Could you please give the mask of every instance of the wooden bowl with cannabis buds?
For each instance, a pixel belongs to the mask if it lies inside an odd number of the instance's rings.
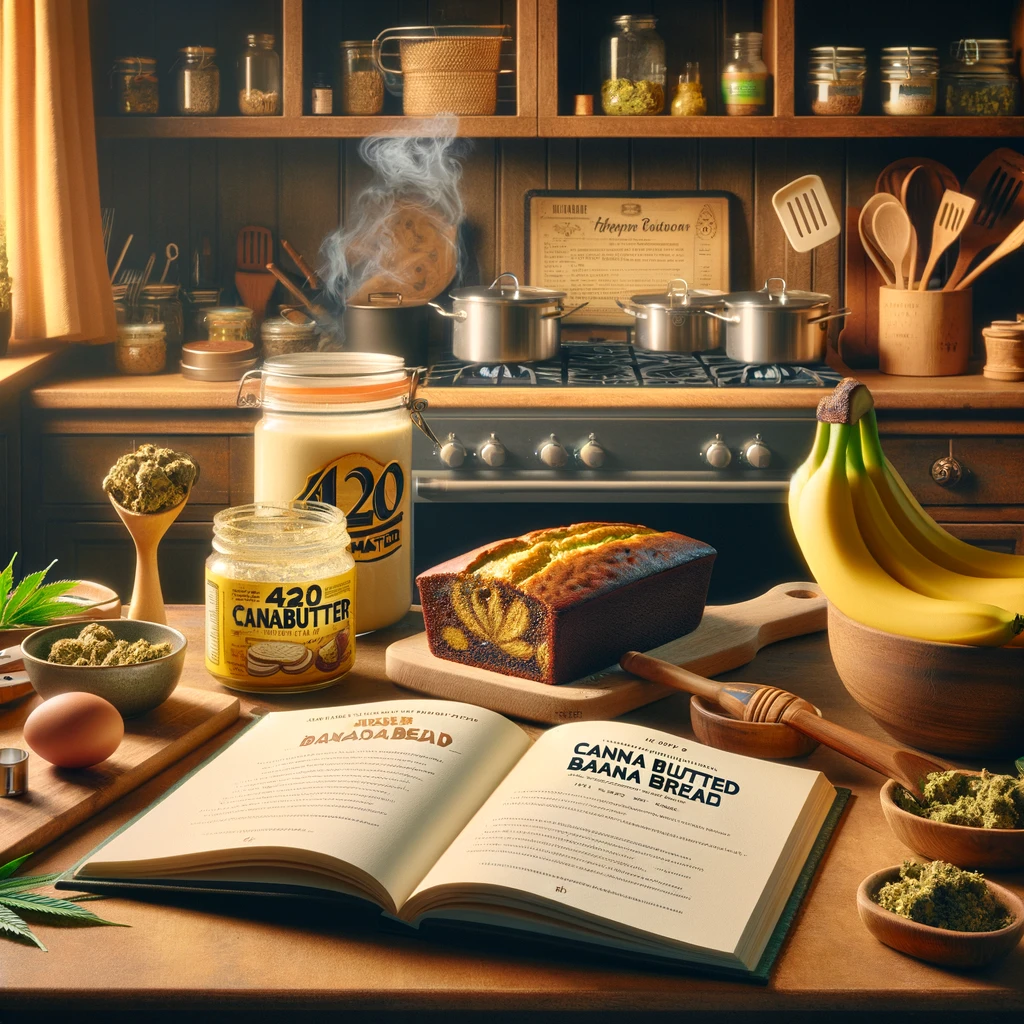
[[[896,837],[912,850],[923,856],[967,867],[1004,870],[1024,867],[1024,779],[963,770],[929,775],[924,787],[927,804],[921,806],[896,782],[889,780],[879,792],[883,816]]]
[[[949,864],[938,862],[922,865],[907,862],[869,875],[861,884],[856,895],[859,917],[872,935],[882,943],[910,956],[946,967],[977,968],[998,960],[1016,948],[1024,931],[1024,903],[1015,893],[976,874],[961,871]],[[925,923],[914,918],[934,918],[935,907],[973,927],[983,926],[986,918],[995,926],[987,930],[956,930]],[[941,898],[930,897],[927,888],[947,889]],[[917,900],[914,891],[917,887],[922,890]]]

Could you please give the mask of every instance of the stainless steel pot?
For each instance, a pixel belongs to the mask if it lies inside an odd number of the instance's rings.
[[[410,305],[405,303],[401,293],[370,293],[367,305],[347,304],[344,311],[343,322],[345,335],[344,350],[349,351],[383,353],[402,357],[407,366],[425,366],[428,362],[428,312],[425,304]]]
[[[566,312],[562,305],[567,293],[544,288],[521,286],[515,274],[503,273],[489,287],[477,286],[455,289],[450,294],[454,308],[450,313],[434,302],[428,304],[442,316],[453,321],[452,345],[455,358],[470,363],[530,362],[547,360],[556,356],[560,348],[560,320],[584,307],[586,302]],[[506,279],[512,282],[512,286],[500,283]]]
[[[851,311],[847,308],[829,314],[831,296],[821,293],[788,289],[783,278],[769,278],[760,291],[731,293],[724,296],[726,315],[705,309],[705,315],[724,322],[726,326],[726,351],[729,358],[746,363],[807,363],[821,361],[826,350],[828,322],[848,316]],[[772,289],[773,282],[782,288]]]
[[[722,327],[718,320],[704,315],[706,309],[724,310],[723,294],[719,292],[691,290],[684,279],[674,279],[668,283],[665,293],[632,296],[628,304],[616,298],[618,307],[636,320],[634,344],[641,349],[663,352],[700,352],[718,349],[721,344]]]

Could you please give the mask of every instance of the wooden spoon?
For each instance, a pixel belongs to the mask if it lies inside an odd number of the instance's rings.
[[[961,190],[959,181],[950,169],[936,160],[925,157],[907,157],[895,161],[884,168],[876,180],[875,193],[887,193],[896,197],[900,197],[903,180],[914,167],[921,166],[931,171],[942,181],[944,188],[956,191]]]
[[[975,205],[974,199],[959,192],[946,189],[933,223],[931,233],[931,249],[920,281],[919,290],[925,291],[935,266],[942,253],[959,238]]]
[[[884,193],[871,196],[861,210],[858,225],[862,246],[886,284],[892,286],[895,282],[894,268],[890,268],[886,265],[884,256],[880,251],[877,240],[874,234],[872,223],[875,212],[881,207],[888,204],[899,205],[898,200],[888,194]]]
[[[887,203],[878,207],[871,220],[872,230],[880,250],[892,265],[895,271],[896,283],[899,288],[907,288],[903,273],[903,263],[911,243],[913,229],[907,213],[899,203]]]
[[[945,188],[942,178],[931,168],[925,165],[919,165],[904,180],[901,191],[901,201],[909,216],[915,233],[912,243],[911,272],[908,282],[908,288],[913,288],[931,248],[933,225],[944,196]]]
[[[1019,248],[1024,242],[1024,222],[1020,223],[995,249],[995,250],[980,263],[956,285],[955,290],[962,290],[966,288],[982,273],[1005,256]]]
[[[783,722],[797,731],[898,782],[918,800],[924,800],[920,781],[931,772],[952,770],[954,766],[942,760],[868,737],[823,718],[813,705],[792,693],[770,686],[736,682],[722,682],[711,680],[656,658],[636,652],[627,652],[619,662],[623,669],[641,678],[666,685],[713,701],[735,718],[747,722]]]

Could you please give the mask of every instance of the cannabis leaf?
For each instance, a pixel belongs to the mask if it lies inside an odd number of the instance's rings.
[[[85,610],[76,605],[72,608],[60,598],[78,585],[78,581],[64,580],[43,585],[43,581],[56,560],[44,569],[28,575],[15,587],[13,583],[13,568],[17,555],[16,551],[7,566],[0,574],[0,628],[15,626],[45,626],[58,617],[66,615],[72,610]]]
[[[79,905],[78,901],[90,897],[76,897],[65,899],[28,891],[51,883],[59,877],[59,873],[36,876],[14,877],[14,873],[32,854],[28,854],[0,866],[0,935],[5,935],[33,944],[46,952],[46,948],[18,913],[43,916],[86,925],[106,925],[125,926],[101,918],[90,910]]]

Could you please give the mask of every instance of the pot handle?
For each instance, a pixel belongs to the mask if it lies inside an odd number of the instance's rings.
[[[837,312],[810,319],[805,323],[812,324],[820,324],[832,320],[846,317],[852,315],[852,310],[849,308],[842,308]]]
[[[738,316],[726,316],[708,309],[703,309],[704,313],[721,321],[731,324],[739,324],[742,319]]]
[[[626,314],[637,319],[647,319],[647,314],[632,305],[628,305],[621,300],[615,299],[617,306]]]
[[[427,305],[433,309],[443,317],[449,319],[455,319],[463,322],[467,317],[468,313],[464,310],[450,312],[446,310],[438,304],[434,302],[428,302]]]
[[[588,302],[583,302],[572,309],[564,311],[542,315],[540,319],[555,319],[560,320],[578,311],[588,305]]]

